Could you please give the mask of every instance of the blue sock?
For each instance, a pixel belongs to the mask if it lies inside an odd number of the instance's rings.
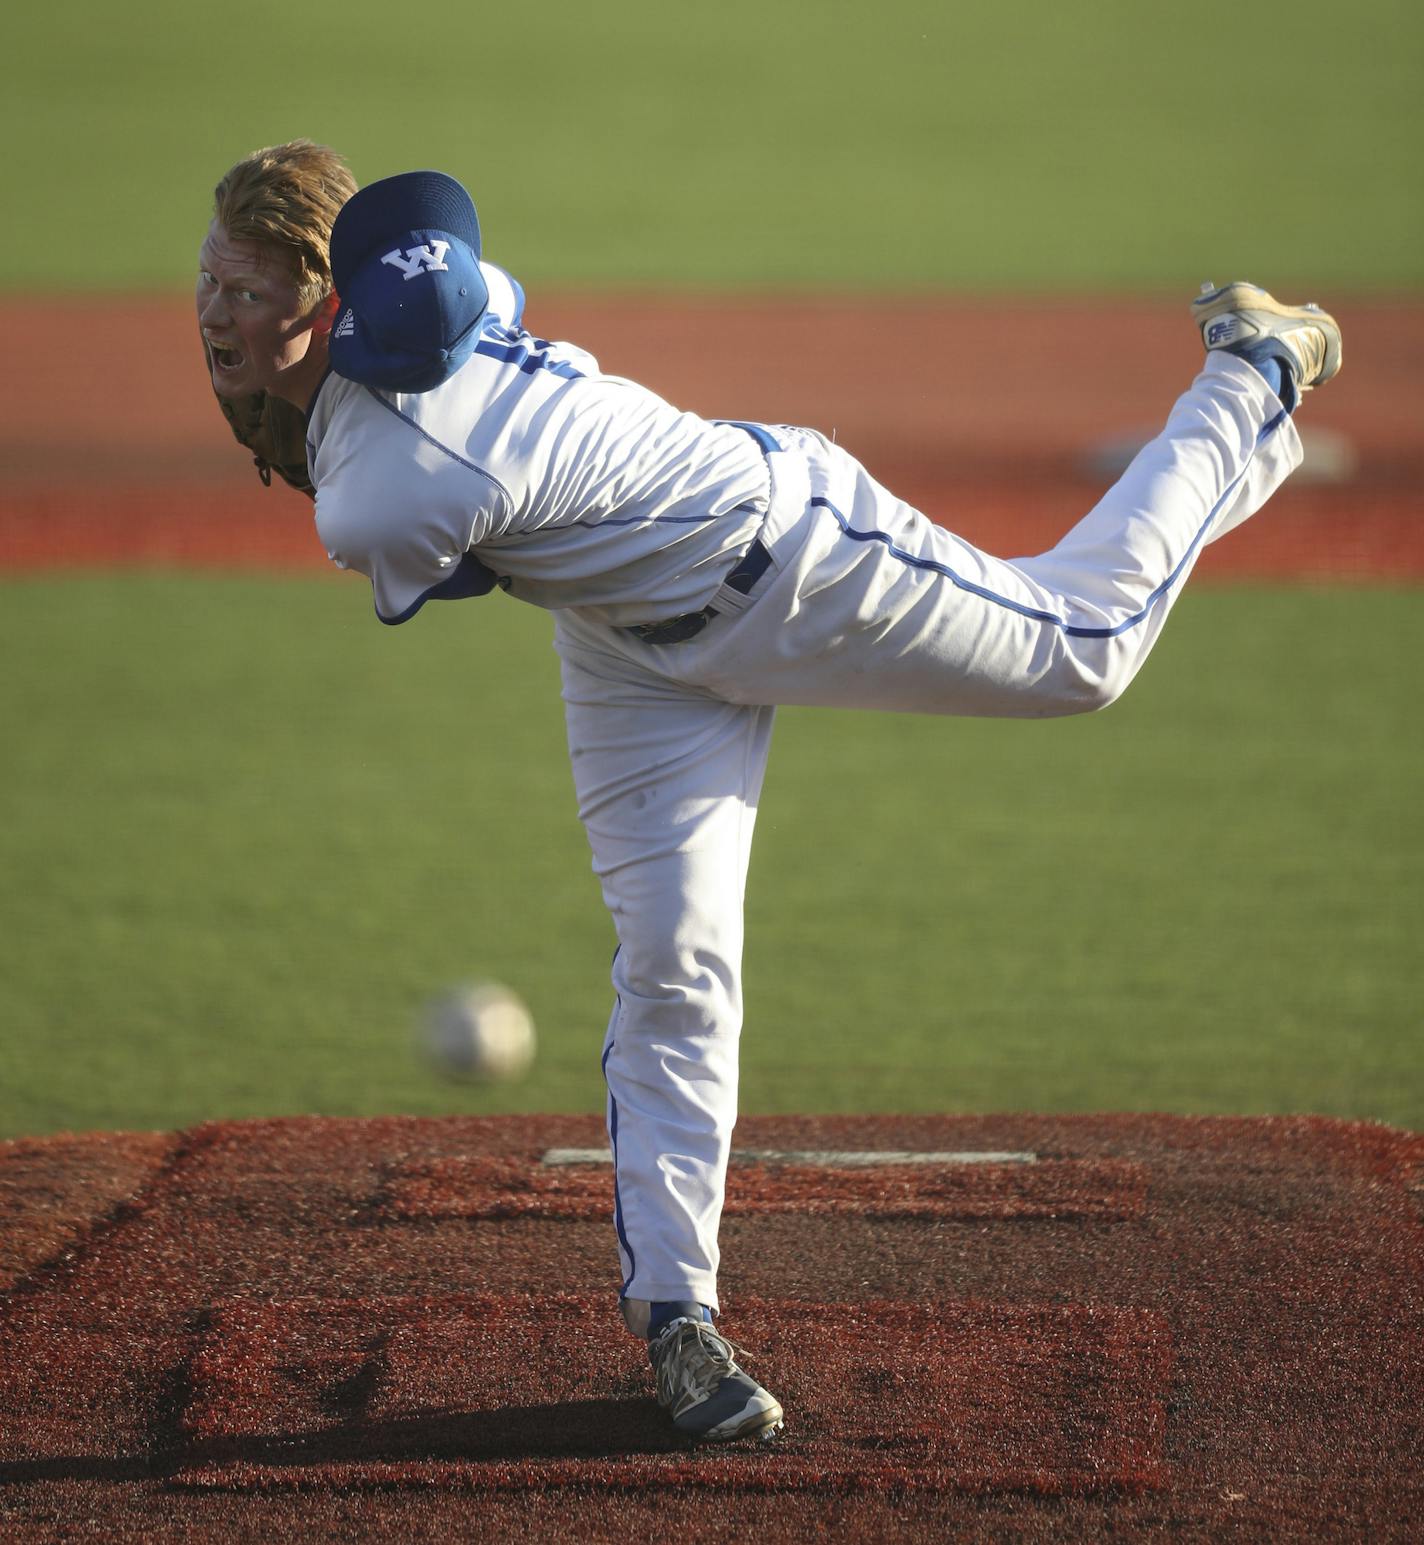
[[[674,1320],[682,1318],[699,1319],[707,1323],[712,1323],[712,1314],[708,1307],[692,1301],[656,1301],[651,1304],[648,1337],[653,1339]]]
[[[1266,342],[1246,346],[1235,351],[1263,377],[1282,403],[1288,413],[1293,413],[1298,402],[1298,394],[1294,373],[1284,358],[1277,351],[1279,347]]]

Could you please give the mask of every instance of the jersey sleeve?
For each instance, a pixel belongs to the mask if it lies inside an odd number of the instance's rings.
[[[393,626],[411,620],[428,600],[465,598],[485,594],[497,584],[497,577],[470,548],[477,534],[504,518],[508,496],[498,483],[473,466],[421,447],[412,455],[407,447],[403,456],[379,461],[368,453],[349,464],[318,473],[316,506],[317,531],[333,564],[364,574],[370,581],[376,613],[382,622]]]
[[[513,277],[497,266],[482,260],[479,269],[489,291],[485,323],[511,329],[521,329],[525,297],[523,289]]]

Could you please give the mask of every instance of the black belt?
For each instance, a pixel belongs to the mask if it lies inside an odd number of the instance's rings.
[[[645,643],[660,645],[684,642],[699,634],[718,613],[716,608],[710,604],[697,611],[683,614],[661,622],[630,626],[625,629]],[[770,566],[772,553],[757,538],[743,557],[728,576],[724,585],[743,595],[748,595]]]

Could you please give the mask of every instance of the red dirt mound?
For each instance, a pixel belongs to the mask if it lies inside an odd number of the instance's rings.
[[[65,1137],[0,1145],[0,1202],[11,1248],[0,1300],[0,1534],[7,1538],[538,1538],[935,1538],[1371,1537],[1407,1538],[1424,1499],[1420,1468],[1424,1238],[1417,1192],[1424,1138],[1376,1126],[1307,1119],[1120,1118],[758,1118],[741,1122],[724,1229],[724,1326],[788,1409],[787,1435],[774,1447],[688,1448],[654,1408],[644,1353],[617,1325],[608,1169],[597,1122],[586,1117],[219,1123],[172,1135]]]
[[[1130,1217],[1141,1213],[1146,1180],[1140,1166],[1116,1161],[1042,1161],[1009,1164],[974,1162],[952,1164],[769,1162],[757,1156],[732,1167],[723,1217],[817,1213],[911,1219]],[[383,1210],[390,1218],[499,1218],[604,1219],[608,1211],[609,1177],[599,1165],[541,1162],[538,1152],[512,1158],[463,1156],[396,1167],[386,1187]]]

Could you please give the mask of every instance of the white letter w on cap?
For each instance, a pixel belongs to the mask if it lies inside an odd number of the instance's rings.
[[[442,261],[451,244],[442,240],[436,240],[427,245],[419,245],[407,250],[403,256],[400,249],[395,249],[383,256],[380,261],[400,269],[405,280],[413,279],[423,272],[436,271],[448,271],[448,265]]]

